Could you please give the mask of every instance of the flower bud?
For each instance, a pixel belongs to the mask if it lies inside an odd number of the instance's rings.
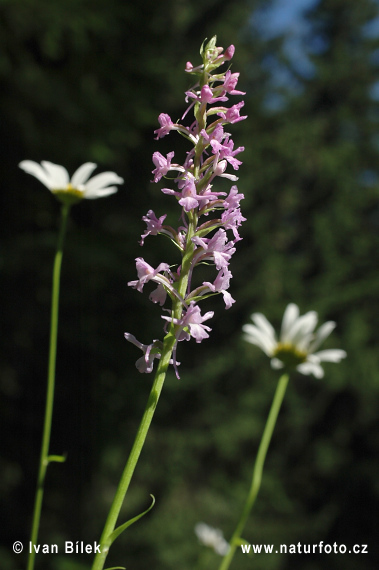
[[[230,60],[234,56],[235,50],[235,49],[234,45],[230,45],[225,51],[224,53],[224,57],[226,61]]]
[[[226,160],[223,160],[219,161],[214,169],[214,174],[217,176],[221,176],[225,171],[227,166],[227,162]]]

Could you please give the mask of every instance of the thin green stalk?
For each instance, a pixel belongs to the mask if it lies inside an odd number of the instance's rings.
[[[55,380],[58,324],[60,282],[61,265],[62,261],[64,240],[66,231],[68,217],[70,206],[63,205],[61,211],[61,223],[58,237],[57,248],[54,261],[52,291],[51,308],[50,344],[49,351],[48,370],[46,403],[40,460],[31,531],[30,541],[32,545],[32,549],[28,557],[27,570],[34,570],[35,554],[33,545],[37,545],[43,498],[45,477],[49,462],[54,460],[59,461],[64,459],[57,457],[49,457],[49,449],[53,411]]]
[[[283,374],[279,380],[265,427],[259,447],[254,467],[251,486],[247,499],[240,518],[232,536],[230,540],[230,549],[223,559],[218,570],[227,570],[231,563],[236,549],[241,543],[241,536],[259,491],[261,483],[264,464],[266,456],[282,403],[286,390],[289,379],[289,374]]]
[[[171,330],[165,337],[161,356],[151,391],[148,400],[133,446],[121,477],[120,482],[107,518],[100,541],[100,553],[96,554],[92,568],[92,570],[102,570],[112,542],[111,534],[113,533],[124,499],[145,441],[163,386],[167,370],[176,340],[174,333]]]

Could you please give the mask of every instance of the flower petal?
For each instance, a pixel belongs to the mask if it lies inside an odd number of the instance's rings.
[[[114,172],[105,172],[99,174],[95,176],[87,182],[86,187],[88,191],[91,191],[91,195],[93,195],[93,191],[104,189],[111,184],[120,184],[125,181]]]
[[[309,348],[309,352],[313,353],[331,333],[334,329],[336,327],[336,323],[332,321],[328,321],[321,326],[319,328],[316,332],[316,336],[314,340],[310,345]]]
[[[348,355],[347,354],[344,350],[338,349],[329,349],[327,350],[320,351],[312,355],[319,359],[319,361],[330,362],[338,363],[339,362],[344,358]]]
[[[298,318],[299,316],[299,309],[297,305],[293,303],[289,303],[286,308],[283,316],[281,330],[280,338],[281,342],[288,342],[288,333],[290,329]]]
[[[29,160],[25,160],[19,163],[19,167],[27,173],[31,174],[35,177],[43,184],[49,189],[51,189],[51,181],[50,177],[47,173],[41,166],[41,165],[33,161]]]
[[[254,325],[250,324],[243,325],[243,331],[246,333],[244,337],[246,341],[259,347],[266,355],[271,356],[276,345],[272,338],[265,333]]]
[[[297,319],[288,332],[288,340],[296,346],[300,342],[315,329],[318,319],[317,313],[314,311],[310,311]]]
[[[87,199],[94,199],[107,196],[115,193],[119,190],[116,186],[112,186],[107,188],[95,190],[87,190],[87,188],[84,192],[84,197]]]
[[[263,314],[259,313],[254,313],[251,317],[251,318],[255,323],[259,329],[263,331],[275,344],[276,342],[276,338],[275,331],[271,324]]]
[[[138,341],[135,336],[130,333],[125,332],[124,335],[125,339],[139,348],[139,349],[144,350],[145,350],[147,345],[145,345]]]
[[[314,338],[314,334],[313,333],[309,333],[302,336],[298,341],[297,339],[296,345],[297,349],[301,351],[309,352],[309,345],[313,339]]]
[[[63,166],[52,163],[48,161],[42,161],[41,164],[45,169],[50,179],[50,184],[51,184],[50,188],[55,189],[65,189],[69,183],[69,176],[67,170]]]
[[[223,299],[225,304],[225,308],[228,309],[230,308],[235,301],[229,292],[225,290],[223,290],[219,291],[223,294]]]
[[[82,165],[76,170],[71,179],[71,183],[73,187],[77,187],[86,183],[89,177],[97,166],[95,163],[87,162]]]
[[[284,367],[284,363],[280,360],[276,358],[272,358],[270,362],[272,368],[275,369],[281,369]]]
[[[305,375],[309,375],[311,374],[315,376],[317,378],[321,378],[324,376],[324,372],[321,366],[318,364],[314,362],[308,362],[308,361],[298,365],[296,368],[299,372]]]

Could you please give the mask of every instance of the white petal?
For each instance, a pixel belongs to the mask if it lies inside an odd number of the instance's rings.
[[[287,342],[288,338],[288,331],[292,326],[299,316],[299,309],[297,305],[293,303],[289,303],[284,313],[282,322],[280,340],[283,342]]]
[[[334,329],[336,325],[336,323],[332,321],[328,321],[321,326],[319,328],[316,332],[316,336],[314,341],[310,344],[309,350],[310,352],[314,352],[331,333]]]
[[[317,354],[310,353],[310,354],[307,355],[307,357],[306,361],[309,362],[319,364],[321,362]]]
[[[85,199],[94,199],[107,196],[115,193],[119,190],[116,186],[112,186],[107,188],[95,190],[85,190],[84,195]]]
[[[254,313],[251,317],[252,319],[260,330],[264,332],[268,338],[272,339],[272,340],[276,345],[276,340],[275,331],[271,324],[263,314],[259,313]]]
[[[270,363],[272,368],[276,369],[280,369],[284,367],[284,363],[278,359],[277,358],[273,358]]]
[[[324,376],[324,372],[322,368],[319,364],[312,362],[305,362],[299,365],[295,368],[301,373],[307,375],[313,374],[316,378],[321,378]]]
[[[104,189],[111,184],[120,184],[124,182],[124,180],[118,176],[115,172],[105,172],[97,175],[88,181],[86,185],[86,188],[91,191],[97,190]]]
[[[289,330],[288,333],[288,340],[296,346],[298,342],[300,342],[306,336],[313,331],[317,324],[318,317],[316,311],[311,311],[298,318],[297,320]]]
[[[85,163],[76,170],[71,179],[71,183],[73,187],[77,187],[86,183],[89,177],[97,165],[94,163],[89,162]]]
[[[51,189],[62,189],[66,188],[69,183],[69,176],[67,170],[63,166],[57,165],[48,161],[42,161],[41,164],[45,169],[50,179]]]
[[[222,537],[221,536],[214,548],[215,552],[221,556],[225,556],[229,551],[230,550],[230,546],[228,542]]]
[[[19,167],[25,171],[25,172],[30,174],[37,178],[38,180],[48,188],[51,189],[50,178],[44,169],[37,163],[33,161],[29,160],[25,160],[19,163]]]
[[[269,356],[271,356],[276,343],[272,341],[272,338],[268,336],[254,325],[250,324],[243,325],[243,331],[246,333],[244,337],[246,341],[252,344],[256,345],[260,348]]]
[[[309,351],[309,345],[315,336],[311,333],[308,333],[301,337],[301,339],[296,341],[296,346],[299,350],[307,352]]]
[[[326,350],[320,351],[314,354],[314,356],[318,358],[319,360],[320,361],[337,363],[347,356],[347,354],[344,350],[338,349],[330,349]]]

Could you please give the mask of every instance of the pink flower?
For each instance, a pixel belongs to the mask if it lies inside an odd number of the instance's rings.
[[[169,317],[162,316],[163,319],[173,323],[180,327],[177,336],[178,340],[189,340],[189,336],[193,336],[198,344],[204,339],[209,337],[207,331],[211,331],[211,328],[201,323],[213,317],[214,313],[213,311],[209,311],[203,317],[201,314],[200,307],[192,301],[186,312],[181,319],[177,319]],[[189,334],[182,329],[189,327]]]
[[[227,209],[231,210],[236,208],[239,207],[241,198],[242,199],[244,199],[244,194],[240,194],[238,193],[238,189],[236,185],[233,185],[227,197],[224,201],[224,205],[225,209]]]
[[[217,176],[225,178],[227,178],[233,181],[237,181],[238,177],[234,175],[228,173],[224,173],[227,167],[227,162],[228,161],[224,160],[217,161],[217,155],[216,155],[213,168],[213,174],[209,181],[211,181]]]
[[[204,140],[211,144],[216,140],[219,144],[224,139],[226,135],[224,131],[224,129],[221,123],[218,123],[214,129],[208,133],[205,129],[202,129],[201,134]],[[212,150],[213,150],[213,146],[212,145]]]
[[[225,60],[229,60],[233,58],[235,52],[235,48],[234,45],[230,45],[225,51],[224,54],[224,58]]]
[[[228,98],[224,96],[214,97],[213,91],[208,85],[204,85],[201,90],[199,95],[191,91],[185,92],[187,102],[189,97],[203,104],[211,104],[220,101],[228,101]]]
[[[159,283],[156,289],[150,294],[149,299],[154,303],[158,303],[162,306],[163,306],[166,300],[167,294],[166,290],[163,285]]]
[[[168,279],[160,274],[161,271],[170,272],[169,265],[166,263],[162,263],[155,269],[146,262],[145,262],[143,258],[136,258],[136,265],[138,277],[138,280],[128,282],[128,286],[135,288],[141,293],[144,285],[151,280],[155,282],[163,284],[170,287],[171,285]]]
[[[219,271],[219,272],[213,284],[209,282],[204,282],[203,285],[207,287],[212,293],[218,292],[222,293],[225,304],[226,309],[229,309],[235,301],[227,290],[230,285],[230,278],[232,278],[232,273],[228,269],[224,268]]]
[[[179,199],[179,203],[183,208],[186,213],[198,207],[199,205],[199,197],[196,192],[196,186],[194,182],[193,178],[186,179],[181,192],[177,192],[171,189],[165,188],[161,189],[163,193],[177,196]]]
[[[232,166],[236,171],[242,163],[242,162],[234,158],[236,154],[244,151],[244,147],[239,147],[235,150],[233,150],[234,146],[234,142],[231,140],[229,140],[229,135],[222,144],[214,139],[211,142],[212,149],[214,153],[218,153],[218,160],[227,160]]]
[[[141,247],[144,243],[144,239],[149,235],[156,235],[163,230],[163,222],[168,215],[163,215],[158,219],[153,211],[154,210],[149,210],[146,216],[143,216],[142,220],[146,222],[147,226],[145,233],[141,235],[141,239],[140,243]]]
[[[212,186],[213,185],[209,184],[207,186],[201,193],[198,197],[199,202],[201,202],[201,206],[202,208],[212,200],[217,200],[221,195],[225,195],[225,192],[220,191],[216,191],[218,192],[212,190]]]
[[[161,355],[155,352],[151,352],[155,341],[152,344],[148,345],[143,344],[137,340],[135,336],[129,333],[124,333],[124,337],[130,342],[136,346],[144,352],[144,356],[140,358],[136,361],[136,367],[140,373],[151,373],[153,369],[153,362],[155,358],[159,358]]]
[[[225,73],[225,77],[223,87],[224,90],[231,95],[244,95],[247,93],[236,90],[235,90],[239,77],[240,73],[233,73],[229,70]]]
[[[152,158],[154,163],[156,167],[152,172],[154,175],[154,182],[158,182],[161,178],[167,174],[171,168],[171,161],[174,156],[174,151],[168,153],[166,158],[159,152],[154,152]]]
[[[129,333],[124,333],[124,336],[127,341],[130,342],[139,348],[145,354],[135,362],[136,367],[140,373],[152,373],[153,367],[154,359],[160,359],[161,355],[159,347],[159,341],[155,340],[150,345],[146,345],[138,341],[135,336]],[[181,364],[175,360],[170,359],[170,364],[174,365],[177,374],[177,366]]]
[[[156,139],[162,138],[168,134],[171,130],[175,130],[176,128],[169,115],[164,113],[161,113],[158,118],[159,124],[160,124],[160,128],[154,131],[154,134],[157,134]]]
[[[181,193],[182,197],[179,201],[179,204],[183,207],[186,212],[188,212],[193,209],[198,207],[199,203],[197,194],[196,190],[196,186],[193,180],[189,178],[183,188]]]
[[[236,208],[234,209],[229,209],[224,211],[221,217],[221,221],[225,229],[227,230],[229,229],[233,231],[235,241],[239,241],[242,239],[239,234],[237,228],[240,227],[243,221],[246,221],[246,218],[243,217],[241,213],[240,208]]]
[[[195,254],[194,259],[197,261],[209,259],[213,259],[215,263],[217,270],[219,270],[227,267],[229,263],[229,260],[235,251],[234,242],[228,242],[226,233],[224,229],[219,229],[212,238],[200,238],[196,236],[191,239],[195,244],[201,247],[203,249],[199,253]]]
[[[243,101],[229,108],[225,108],[225,112],[222,111],[217,113],[218,115],[219,116],[223,118],[226,122],[233,124],[237,122],[241,121],[247,118],[247,116],[241,116],[239,115],[240,109],[244,106],[244,102]]]

